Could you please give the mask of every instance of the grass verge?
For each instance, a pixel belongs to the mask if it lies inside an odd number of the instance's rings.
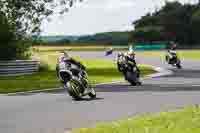
[[[9,93],[27,91],[38,90],[52,88],[57,88],[61,86],[56,76],[55,68],[56,60],[56,55],[52,54],[53,55],[43,54],[45,55],[40,54],[40,56],[43,62],[47,63],[48,67],[49,65],[49,69],[50,70],[41,72],[31,75],[12,77],[1,77],[0,80],[0,93]],[[122,75],[118,72],[116,66],[113,62],[108,60],[94,59],[85,59],[83,60],[79,59],[86,67],[87,65],[87,71],[89,76],[89,80],[90,80],[92,84],[110,82],[122,79]],[[142,75],[146,75],[155,72],[152,67],[140,65]]]
[[[75,46],[34,46],[32,49],[33,51],[38,52],[56,52],[65,50],[66,51],[103,51],[107,50],[111,47],[112,47],[116,50],[128,50],[128,46],[112,46],[106,45],[102,46],[104,45],[99,46],[95,45],[97,46],[93,45],[89,46],[73,45]]]
[[[146,115],[134,118],[130,118],[127,120],[116,121],[111,123],[103,123],[97,124],[97,126],[93,128],[89,128],[79,129],[72,131],[72,133],[199,133],[200,131],[200,107],[198,106],[192,106],[194,107],[189,107],[176,112],[164,112],[151,115]]]
[[[184,51],[180,51],[180,57],[190,59],[196,60],[200,60],[200,50],[186,50]]]
[[[191,59],[196,60],[200,60],[200,55],[199,57],[200,53],[200,50],[179,50],[177,51],[180,58]],[[163,51],[140,51],[142,52],[137,52],[136,56],[137,54],[137,56],[152,57],[158,57],[162,59],[163,61],[165,58],[165,53],[167,52]]]

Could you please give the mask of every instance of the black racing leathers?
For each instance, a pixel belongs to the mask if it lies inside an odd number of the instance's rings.
[[[70,65],[71,64],[77,65],[78,67],[85,71],[86,70],[85,66],[81,64],[81,63],[77,61],[72,58],[68,59],[67,60],[66,58],[65,63]],[[59,68],[57,63],[56,67],[57,77],[59,77]],[[64,83],[64,82],[63,81],[63,83]]]
[[[140,75],[140,71],[138,67],[134,57],[132,57],[132,58],[128,56],[124,56],[128,63],[128,61],[129,61],[135,64],[136,66],[136,68],[138,72],[137,76],[139,79]],[[118,67],[118,71],[124,73],[122,74],[126,75],[126,70],[124,70],[122,65],[119,63],[117,63]]]
[[[138,74],[137,75],[138,79],[140,76],[140,71],[139,67],[138,67],[134,57],[125,56],[127,61],[129,61],[135,64]]]

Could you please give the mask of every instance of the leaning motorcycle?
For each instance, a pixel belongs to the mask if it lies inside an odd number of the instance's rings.
[[[182,68],[181,61],[178,57],[176,51],[169,51],[166,56],[165,59],[166,57],[166,62],[171,65],[178,68],[179,69],[181,69]]]
[[[93,89],[89,83],[88,78],[86,71],[73,64],[69,64],[64,62],[61,62],[57,65],[58,69],[58,76],[60,80],[64,85],[64,88],[66,88],[70,96],[72,96],[75,100],[79,100],[80,99],[84,96],[90,96],[92,98],[96,98],[96,92],[94,88]]]
[[[113,49],[111,47],[110,49],[106,51],[105,56],[108,56],[112,54],[113,53]]]
[[[123,74],[125,78],[125,80],[127,80],[130,84],[134,86],[143,84],[139,81],[139,70],[137,68],[136,64],[130,61],[127,61],[125,57],[120,57],[117,61],[118,68]]]

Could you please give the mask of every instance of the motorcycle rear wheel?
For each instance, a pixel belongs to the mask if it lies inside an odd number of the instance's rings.
[[[176,64],[176,66],[179,70],[180,69],[182,68],[181,64]]]
[[[132,72],[127,72],[126,75],[127,80],[132,86],[136,86],[137,84],[137,74]]]

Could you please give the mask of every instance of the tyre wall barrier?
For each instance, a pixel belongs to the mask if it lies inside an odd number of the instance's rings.
[[[154,44],[150,45],[147,44],[143,45],[137,45],[135,46],[135,50],[161,50],[166,49],[167,46],[165,44],[161,44],[157,45],[159,44],[152,45]]]
[[[39,61],[33,60],[13,60],[11,61],[0,61],[0,76],[16,76],[25,75],[32,74],[39,71]]]

